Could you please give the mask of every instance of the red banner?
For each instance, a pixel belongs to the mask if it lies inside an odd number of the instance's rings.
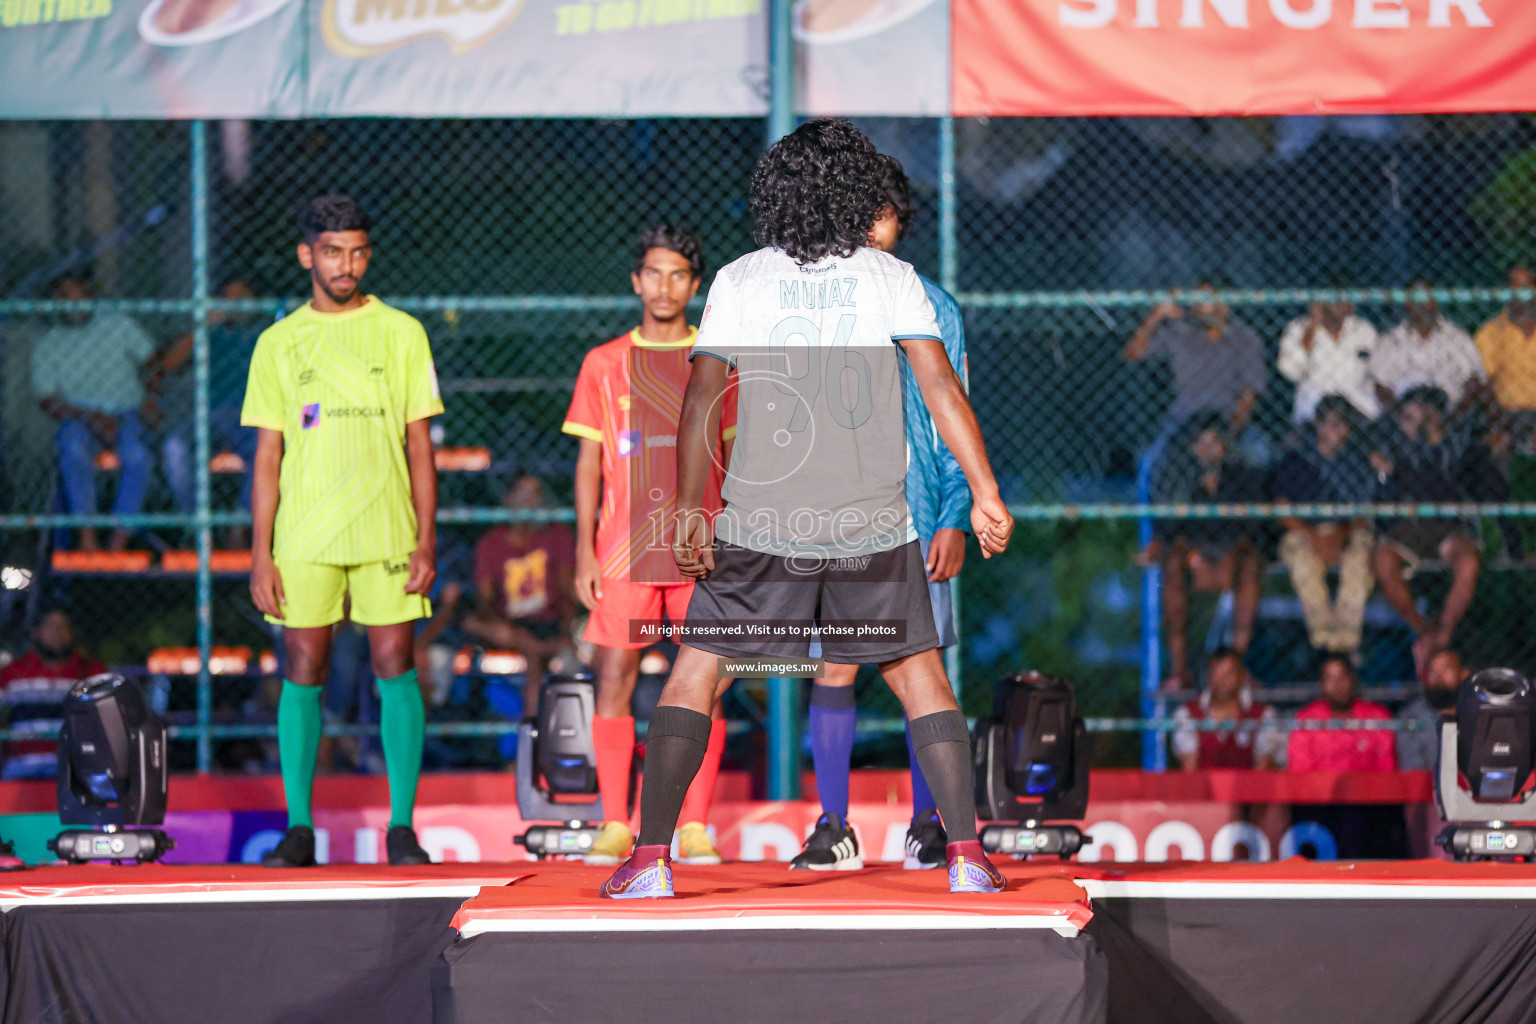
[[[1536,107],[1536,4],[1528,0],[952,0],[953,109],[956,116],[1219,115],[1528,111]]]

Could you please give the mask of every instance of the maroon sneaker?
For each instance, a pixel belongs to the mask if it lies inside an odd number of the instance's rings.
[[[28,865],[15,855],[14,846],[8,841],[0,840],[0,871],[15,871],[25,869]]]
[[[946,856],[948,864],[950,891],[954,893],[968,892],[989,893],[1004,891],[1008,881],[988,859],[979,840],[947,843]]]
[[[636,846],[631,855],[603,885],[599,893],[600,897],[612,899],[641,899],[672,898],[674,894],[672,873],[670,867],[670,848],[665,845]]]

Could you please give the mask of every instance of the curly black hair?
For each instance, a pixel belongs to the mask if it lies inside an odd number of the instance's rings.
[[[323,232],[359,231],[370,232],[372,227],[371,219],[361,205],[347,196],[332,194],[318,197],[310,201],[300,218],[300,226],[304,242],[312,246]]]
[[[773,145],[758,162],[752,176],[750,207],[756,224],[755,237],[759,244],[779,248],[803,265],[834,255],[848,257],[865,244],[878,211],[888,203],[880,187],[883,168],[880,155],[865,135],[845,119],[812,119]]]
[[[687,259],[694,278],[703,278],[705,270],[701,239],[687,231],[672,224],[663,224],[641,232],[634,250],[632,262],[632,272],[638,274],[642,270],[647,253],[654,248],[666,249]]]
[[[885,199],[884,206],[893,210],[897,218],[899,228],[898,239],[905,236],[911,225],[915,212],[915,207],[909,180],[900,161],[893,156],[881,154],[879,158],[882,166],[880,189]]]

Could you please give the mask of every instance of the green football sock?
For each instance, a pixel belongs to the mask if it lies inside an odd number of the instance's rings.
[[[381,704],[380,710],[382,741],[390,789],[391,827],[411,825],[417,787],[421,771],[424,738],[425,710],[416,670],[412,669],[399,676],[378,681]]]
[[[322,726],[321,698],[322,686],[301,686],[284,679],[278,710],[278,733],[281,770],[288,813],[289,827],[302,826],[313,827],[311,805],[317,755]]]

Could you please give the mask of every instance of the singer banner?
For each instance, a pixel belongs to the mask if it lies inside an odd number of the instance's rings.
[[[1248,115],[1528,111],[1536,101],[1536,5],[1527,0],[952,0],[952,103],[956,116],[1181,115]]]

